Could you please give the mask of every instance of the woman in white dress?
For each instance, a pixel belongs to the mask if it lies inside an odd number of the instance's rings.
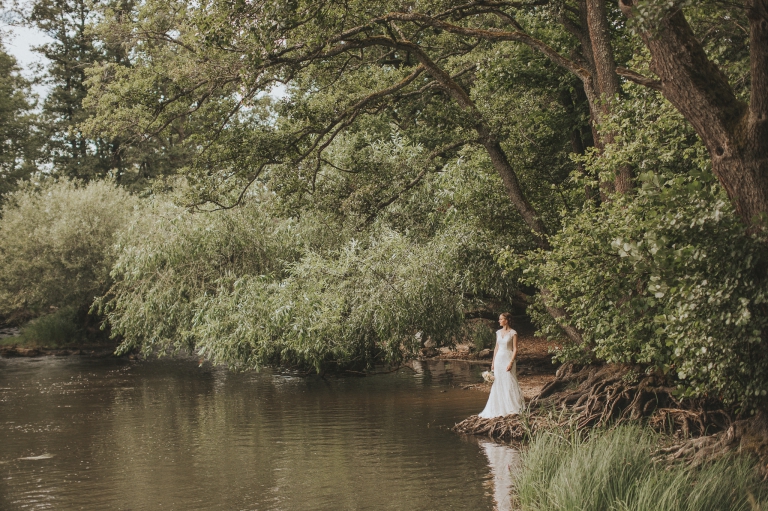
[[[517,338],[517,332],[511,328],[512,315],[506,311],[499,316],[499,323],[502,328],[496,331],[496,344],[491,369],[494,375],[494,380],[486,407],[478,416],[482,418],[492,418],[514,414],[518,414],[524,407],[524,400],[516,376]]]

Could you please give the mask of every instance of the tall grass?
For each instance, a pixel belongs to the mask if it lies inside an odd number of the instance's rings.
[[[520,508],[525,511],[716,511],[734,510],[755,511],[768,508],[768,485],[761,481],[755,469],[755,461],[745,456],[729,456],[700,468],[694,468],[681,463],[672,465],[654,462],[652,458],[653,449],[658,446],[659,436],[638,426],[625,426],[610,430],[595,432],[586,440],[574,435],[569,438],[547,431],[538,433],[523,455],[522,469],[516,483]]]
[[[22,327],[20,335],[14,339],[16,344],[23,346],[30,346],[60,347],[82,343],[86,341],[86,333],[78,323],[77,310],[72,307],[66,307],[50,314],[44,315],[34,319]]]

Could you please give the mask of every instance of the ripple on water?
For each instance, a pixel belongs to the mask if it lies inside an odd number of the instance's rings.
[[[169,360],[137,363],[52,357],[41,362],[0,361],[0,400],[4,409],[0,453],[0,509],[163,509],[477,509],[507,508],[502,494],[508,493],[509,470],[489,457],[489,451],[511,457],[511,449],[460,438],[448,430],[454,423],[482,408],[487,396],[479,392],[458,390],[460,385],[479,380],[483,366],[453,362],[415,363],[410,369],[364,378],[318,378],[271,371],[237,374],[187,361]]]

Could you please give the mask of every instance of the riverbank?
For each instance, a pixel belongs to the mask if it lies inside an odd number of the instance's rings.
[[[535,336],[535,327],[527,323],[516,327],[518,335],[517,377],[526,402],[537,396],[544,386],[553,381],[560,365],[552,362],[551,351],[557,344],[544,338]],[[475,352],[471,344],[460,344],[453,349],[444,348],[432,357],[424,357],[429,359],[476,361],[486,364],[490,368],[493,350],[486,350]],[[490,394],[491,383],[482,381],[462,386],[466,390],[476,390]]]
[[[27,339],[21,334],[21,328],[5,325],[0,325],[0,357],[28,357],[51,356],[82,356],[92,358],[104,358],[114,356],[114,352],[118,344],[114,341],[110,340],[95,342],[87,342],[77,341],[69,343],[65,342],[58,342],[46,343]]]
[[[552,363],[551,351],[555,344],[542,337],[535,336],[535,327],[528,322],[520,322],[516,327],[518,334],[518,353],[517,376],[526,402],[537,396],[543,387],[553,381],[559,365]],[[100,342],[44,343],[25,339],[19,328],[0,325],[0,357],[9,357],[78,356],[92,358],[112,358],[118,343],[110,340]],[[485,349],[478,351],[471,343],[461,343],[452,348],[423,350],[419,359],[424,360],[467,361],[486,365],[490,369],[493,349]],[[482,381],[462,385],[463,389],[490,393],[491,384]],[[126,355],[129,359],[135,355]]]
[[[115,346],[104,347],[100,345],[96,346],[82,346],[74,348],[27,347],[12,345],[0,346],[0,357],[4,357],[8,358],[15,357],[63,356],[80,356],[92,358],[105,358],[114,356]]]

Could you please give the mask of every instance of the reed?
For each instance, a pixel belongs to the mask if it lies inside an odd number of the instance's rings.
[[[594,431],[587,439],[575,434],[570,437],[548,430],[538,432],[523,454],[522,469],[516,481],[518,502],[522,511],[647,511],[705,511],[742,510],[747,511],[768,510],[768,484],[762,481],[756,469],[756,461],[747,456],[727,456],[700,467],[692,467],[683,463],[671,464],[654,461],[653,452],[659,447],[660,435],[638,426],[622,426],[614,429]]]

